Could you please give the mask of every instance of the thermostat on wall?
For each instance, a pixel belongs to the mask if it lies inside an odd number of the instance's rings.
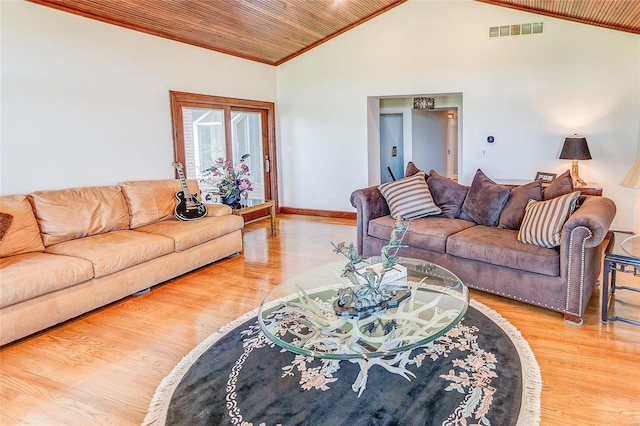
[[[487,143],[492,144],[494,143],[495,139],[493,136],[488,136],[487,139]]]

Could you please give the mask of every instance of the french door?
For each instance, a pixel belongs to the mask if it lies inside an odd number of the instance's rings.
[[[274,104],[267,102],[227,98],[170,91],[174,138],[174,153],[176,160],[182,163],[187,178],[202,180],[203,171],[212,166],[213,162],[220,157],[237,164],[242,156],[249,154],[245,161],[254,179],[253,190],[249,192],[249,199],[277,201],[277,173],[276,169]],[[199,181],[204,201],[214,201],[217,197],[212,193],[214,188],[203,181]]]

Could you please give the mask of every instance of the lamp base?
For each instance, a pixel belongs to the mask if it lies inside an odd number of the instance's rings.
[[[573,160],[572,163],[571,174],[573,182],[573,186],[576,187],[582,187],[588,185],[585,181],[580,178],[578,168],[578,160]]]

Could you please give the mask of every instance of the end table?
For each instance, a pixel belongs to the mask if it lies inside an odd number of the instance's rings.
[[[637,244],[632,245],[628,243],[627,239],[633,235],[619,232],[612,232],[613,235],[608,244],[605,251],[603,270],[602,305],[602,323],[605,324],[609,321],[620,321],[640,326],[640,321],[617,316],[608,316],[608,310],[610,297],[614,294],[616,290],[628,290],[636,292],[640,292],[640,287],[620,286],[616,285],[616,273],[619,272],[632,274],[637,277],[640,277],[640,251]]]
[[[269,215],[271,222],[271,236],[276,236],[276,224],[275,220],[276,216],[275,206],[275,202],[271,200],[262,200],[250,199],[248,200],[242,200],[240,208],[232,208],[232,214],[240,216],[244,218],[243,215],[263,210],[269,209]],[[254,220],[260,220],[265,217],[262,217]]]

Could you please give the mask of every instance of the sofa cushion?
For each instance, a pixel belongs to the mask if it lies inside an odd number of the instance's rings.
[[[244,222],[242,217],[234,215],[226,215],[228,216],[210,217],[206,217],[199,220],[191,221],[181,221],[174,219],[156,223],[137,228],[135,231],[161,235],[170,238],[174,241],[174,250],[178,252],[186,250],[190,248],[243,228]]]
[[[32,207],[28,200],[26,195],[8,195],[0,197],[0,210],[13,216],[12,222],[0,246],[0,257],[6,257],[23,253],[36,252],[40,252],[44,251],[44,247],[36,219],[34,215]]]
[[[435,203],[443,211],[439,216],[452,219],[457,217],[467,195],[469,188],[454,181],[431,170],[427,182]]]
[[[548,200],[564,195],[574,192],[573,181],[569,169],[555,179],[549,186],[544,189],[543,194],[543,200]]]
[[[420,171],[414,175],[396,181],[383,184],[378,187],[389,206],[391,214],[394,218],[399,216],[405,219],[413,219],[441,213],[440,209],[435,203],[427,185],[424,172]]]
[[[446,241],[449,236],[470,227],[476,226],[473,222],[457,219],[449,219],[430,216],[431,217],[416,219],[412,220],[402,243],[413,247],[433,251],[441,253],[445,253]],[[389,240],[395,221],[391,216],[387,215],[382,217],[371,220],[369,224],[368,234],[377,238],[385,240]]]
[[[173,240],[164,236],[128,230],[119,230],[64,242],[47,247],[46,252],[55,254],[79,257],[90,261],[93,265],[93,273],[96,279],[175,251]]]
[[[566,221],[575,209],[580,192],[575,192],[564,195],[545,201],[529,201],[525,209],[525,215],[520,229],[517,236],[518,240],[524,243],[533,244],[543,247],[552,247],[559,246],[561,241],[560,237],[563,226]]]
[[[448,254],[458,257],[504,267],[552,276],[559,276],[560,266],[560,255],[557,249],[540,247],[523,243],[517,240],[517,231],[486,226],[475,226],[456,233],[448,238],[446,248]]]
[[[38,191],[28,195],[34,209],[44,244],[46,246],[101,233],[128,228],[128,209],[120,188],[116,186],[106,186],[102,187],[93,187],[73,188],[60,190]]]
[[[90,280],[93,276],[93,268],[90,262],[81,258],[42,253],[26,253],[0,259],[0,267],[2,278],[0,282],[0,308],[27,300]]]
[[[475,175],[461,210],[471,218],[475,222],[482,225],[495,226],[498,224],[499,218],[510,193],[510,188],[506,186],[497,184],[486,176],[479,168]]]
[[[506,204],[500,215],[498,226],[500,228],[513,229],[518,230],[521,224],[524,214],[525,208],[529,200],[534,200],[538,201],[542,200],[542,182],[539,180],[512,189],[510,195]]]
[[[129,228],[134,229],[149,224],[169,219],[174,217],[174,211],[177,204],[176,193],[182,190],[182,186],[180,180],[143,180],[141,181],[133,181],[123,182],[119,184],[121,187],[129,209]],[[196,195],[200,200],[200,193],[197,181],[193,180],[187,180],[187,185],[191,193]]]

